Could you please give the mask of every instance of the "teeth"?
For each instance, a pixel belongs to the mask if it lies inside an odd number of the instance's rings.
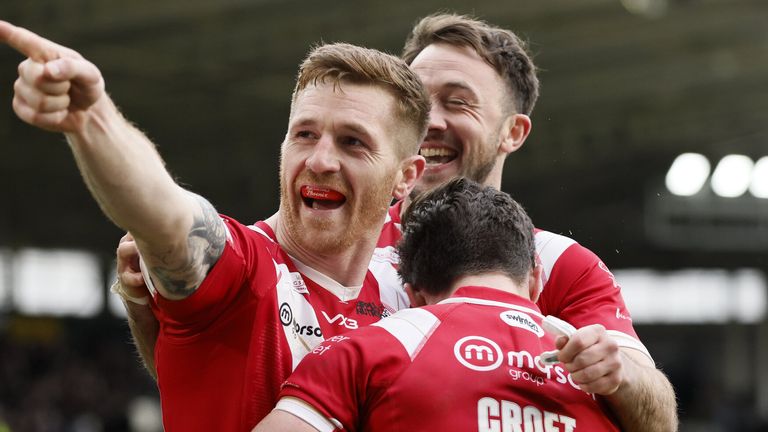
[[[452,149],[441,147],[435,148],[422,148],[419,153],[424,157],[444,157],[446,156],[451,157],[456,155],[456,151]]]

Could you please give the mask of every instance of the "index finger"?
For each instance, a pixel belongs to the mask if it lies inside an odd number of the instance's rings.
[[[38,35],[24,28],[16,26],[5,21],[0,20],[0,41],[8,45],[27,57],[39,62],[46,62],[60,58],[60,48],[57,44]]]

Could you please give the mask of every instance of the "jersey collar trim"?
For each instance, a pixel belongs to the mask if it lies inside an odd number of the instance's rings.
[[[441,301],[437,304],[465,303],[514,309],[533,314],[543,318],[543,316],[534,303],[529,300],[511,293],[506,293],[499,290],[487,287],[473,286],[465,286],[458,289],[450,298]]]
[[[347,287],[339,283],[330,277],[315,269],[303,263],[294,257],[287,254],[290,258],[298,271],[320,286],[333,294],[342,301],[347,301],[356,299],[360,293],[363,285]]]

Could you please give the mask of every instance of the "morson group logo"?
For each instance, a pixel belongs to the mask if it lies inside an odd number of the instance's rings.
[[[321,328],[319,326],[309,325],[302,325],[297,322],[294,316],[292,309],[288,303],[282,303],[279,309],[279,316],[282,326],[291,327],[295,335],[315,336],[321,338],[323,337]]]
[[[472,370],[479,371],[490,371],[496,369],[502,364],[504,357],[502,350],[494,341],[480,336],[468,336],[458,340],[454,346],[454,353],[459,363]]]

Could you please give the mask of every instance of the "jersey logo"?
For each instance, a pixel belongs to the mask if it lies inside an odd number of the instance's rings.
[[[479,336],[468,336],[458,340],[454,346],[454,354],[459,363],[472,370],[479,371],[490,371],[499,367],[504,359],[502,350],[497,343],[487,338]]]
[[[307,324],[309,325],[303,325],[297,322],[293,315],[293,311],[287,302],[281,304],[279,311],[280,320],[282,325],[286,327],[290,327],[295,335],[299,337],[304,336],[312,336],[323,339],[322,329],[317,325]]]
[[[527,314],[519,311],[511,310],[501,312],[500,317],[502,321],[511,326],[529,331],[535,334],[539,337],[543,337],[545,333],[541,326],[532,318]]]
[[[338,324],[339,326],[343,326],[349,329],[357,329],[358,325],[357,321],[353,319],[345,317],[344,315],[340,313],[331,318],[325,311],[321,311],[322,315],[324,316],[328,323],[333,324],[339,321]]]
[[[303,279],[301,274],[297,272],[290,272],[291,279],[291,283],[294,290],[295,291],[300,294],[309,294],[309,291]]]
[[[615,276],[613,274],[608,268],[602,261],[598,261],[598,267],[602,270],[607,273],[611,280],[613,284],[614,288],[620,289],[620,287],[616,280]]]
[[[367,302],[358,300],[356,303],[355,312],[356,314],[369,316],[377,318],[384,318],[393,314],[384,305],[371,302]]]

